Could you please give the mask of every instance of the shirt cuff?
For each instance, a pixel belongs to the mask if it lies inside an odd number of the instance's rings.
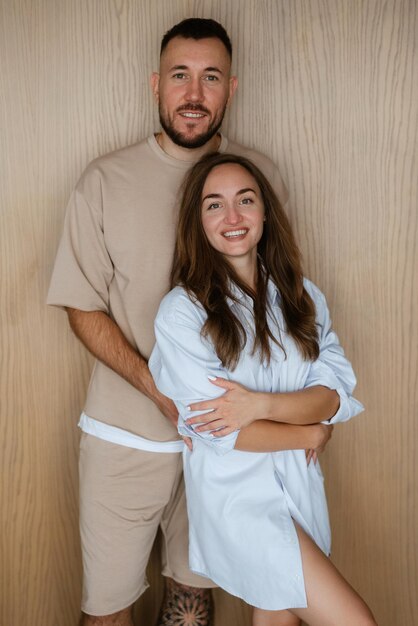
[[[335,415],[331,418],[322,422],[325,424],[333,424],[347,421],[362,412],[364,408],[362,404],[352,396],[348,394],[346,390],[342,385],[339,379],[332,369],[326,364],[318,360],[313,364],[306,387],[310,387],[320,385],[336,391],[339,396],[340,402],[339,407]]]
[[[218,455],[222,456],[234,449],[239,432],[240,431],[235,431],[223,437],[215,437],[210,431],[202,432],[197,432],[193,429],[198,426],[197,424],[193,427],[186,424],[181,416],[179,416],[178,427],[178,431],[180,435],[192,438],[193,439],[202,441],[205,444],[213,448]]]

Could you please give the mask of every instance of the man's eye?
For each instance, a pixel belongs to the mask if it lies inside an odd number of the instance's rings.
[[[215,75],[206,75],[205,78],[205,80],[211,82],[215,82],[219,80],[219,78]]]
[[[182,79],[186,78],[186,75],[183,73],[177,73],[173,75],[173,78],[178,79]]]

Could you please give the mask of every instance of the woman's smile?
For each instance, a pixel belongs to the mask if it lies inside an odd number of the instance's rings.
[[[207,238],[212,247],[226,257],[246,282],[252,282],[256,265],[257,251],[257,246],[262,236],[264,227],[264,205],[259,187],[255,179],[249,171],[237,163],[228,163],[214,167],[207,177],[202,192],[202,225]]]

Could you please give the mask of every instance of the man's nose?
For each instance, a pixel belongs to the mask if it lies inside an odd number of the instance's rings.
[[[197,78],[195,79],[191,79],[187,87],[186,97],[187,101],[192,102],[201,102],[203,99],[203,87],[201,81]]]

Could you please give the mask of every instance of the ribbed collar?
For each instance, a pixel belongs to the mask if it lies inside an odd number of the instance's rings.
[[[175,168],[180,169],[186,172],[198,159],[195,161],[184,161],[176,158],[168,154],[162,149],[157,140],[155,135],[152,135],[147,138],[148,144],[152,150],[157,156],[161,160]],[[217,152],[223,153],[227,150],[228,142],[227,138],[221,133],[221,141]]]

